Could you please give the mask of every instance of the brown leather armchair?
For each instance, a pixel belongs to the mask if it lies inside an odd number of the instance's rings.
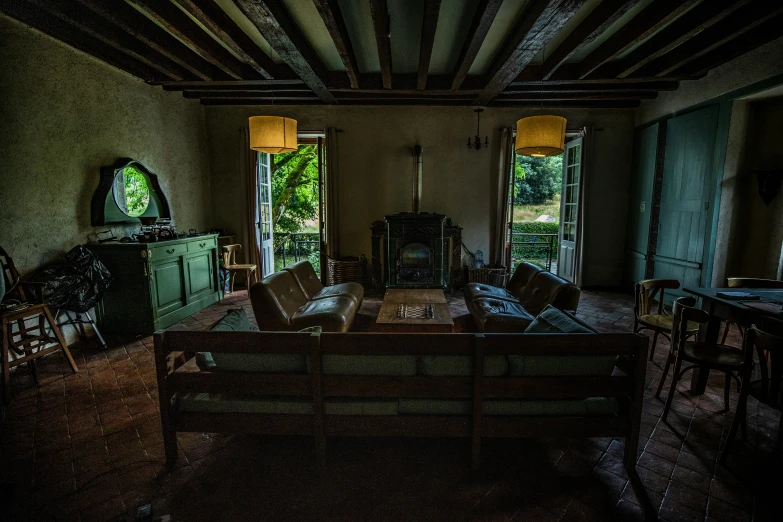
[[[464,291],[465,301],[469,311],[471,311],[472,304],[476,299],[484,297],[490,297],[499,300],[517,303],[522,295],[525,289],[530,282],[542,269],[535,265],[525,262],[520,262],[512,275],[505,288],[501,288],[482,283],[471,283],[467,284]]]
[[[363,297],[363,289],[357,294],[351,293],[352,287],[344,287],[340,289],[333,287],[324,287],[312,293],[316,289],[317,276],[314,282],[306,268],[301,266],[296,269],[290,268],[268,276],[261,281],[252,285],[249,291],[252,306],[260,331],[294,331],[313,326],[319,326],[326,332],[346,332],[350,330]],[[296,274],[303,275],[303,280],[297,279]]]

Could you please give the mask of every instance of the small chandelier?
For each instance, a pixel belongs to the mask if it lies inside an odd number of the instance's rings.
[[[523,118],[517,121],[517,128],[515,148],[516,153],[523,156],[544,157],[562,154],[564,149],[566,126],[566,119],[560,116],[544,115]]]
[[[250,137],[249,142],[251,150],[273,154],[292,152],[297,150],[297,121],[293,119],[277,116],[254,116],[249,118],[249,125]]]
[[[484,109],[479,108],[474,110],[477,115],[477,132],[472,143],[470,137],[468,139],[467,148],[472,149],[478,151],[489,146],[488,137],[487,135],[483,144],[480,139],[480,114]]]

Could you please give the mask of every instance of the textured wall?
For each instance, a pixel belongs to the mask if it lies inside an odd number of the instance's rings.
[[[659,93],[658,97],[651,100],[643,101],[636,113],[636,124],[641,125],[647,122],[666,116],[746,86],[783,73],[783,36],[711,71],[703,79],[681,82],[678,90]]]
[[[109,227],[93,228],[90,224],[90,200],[99,180],[99,167],[113,163],[119,157],[131,157],[140,161],[158,175],[171,206],[174,222],[181,229],[210,227],[209,182],[204,111],[199,102],[183,99],[179,93],[167,93],[6,17],[0,15],[0,155],[2,162],[0,181],[0,243],[14,258],[22,274],[47,263],[75,245],[86,242],[89,234]],[[117,226],[117,234],[125,235],[126,230]]]
[[[423,211],[444,213],[464,228],[464,241],[471,250],[481,249],[488,255],[496,209],[499,127],[515,125],[516,120],[528,114],[541,114],[539,109],[488,108],[481,116],[481,132],[490,136],[491,148],[477,152],[466,148],[467,137],[475,134],[475,114],[467,107],[349,107],[299,106],[229,107],[206,108],[212,182],[212,209],[215,226],[228,228],[243,236],[246,218],[244,200],[245,182],[239,170],[239,130],[251,115],[284,115],[298,119],[299,130],[322,130],[328,127],[338,127],[339,158],[340,242],[342,255],[370,254],[370,223],[388,214],[411,210],[412,147],[421,144],[424,156]],[[586,212],[584,285],[618,285],[621,279],[633,130],[633,110],[554,110],[567,118],[569,129],[591,124],[597,128]]]

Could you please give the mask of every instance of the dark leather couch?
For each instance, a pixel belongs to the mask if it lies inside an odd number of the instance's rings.
[[[577,286],[549,272],[543,271],[531,263],[521,262],[505,289],[493,287],[478,283],[469,283],[465,289],[465,302],[479,332],[522,332],[548,304],[571,313],[576,312],[581,291]]]
[[[249,291],[252,306],[260,331],[294,331],[318,325],[326,332],[346,332],[350,330],[357,312],[361,305],[364,294],[364,288],[358,283],[346,283],[325,287],[320,282],[311,264],[305,260],[268,276],[261,281],[252,285]]]

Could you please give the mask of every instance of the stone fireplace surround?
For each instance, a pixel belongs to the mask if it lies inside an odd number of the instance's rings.
[[[375,221],[372,225],[372,266],[373,282],[376,289],[381,290],[388,288],[442,288],[446,290],[462,287],[461,227],[453,225],[445,215],[434,213],[409,213],[405,212],[387,216],[382,220]]]

